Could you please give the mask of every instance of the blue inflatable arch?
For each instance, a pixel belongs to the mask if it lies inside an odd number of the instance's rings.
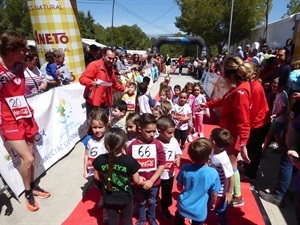
[[[159,52],[160,47],[164,44],[170,44],[185,45],[196,44],[200,47],[199,48],[201,54],[203,47],[204,49],[205,45],[204,39],[198,36],[194,37],[173,37],[161,36],[153,43],[152,47],[152,51],[155,52]]]

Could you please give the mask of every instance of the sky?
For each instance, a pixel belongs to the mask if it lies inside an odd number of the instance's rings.
[[[132,25],[136,24],[149,36],[164,35],[177,33],[181,31],[174,25],[176,17],[180,16],[180,11],[174,0],[115,0],[113,22],[114,27],[118,27],[124,25],[132,26]],[[83,11],[86,13],[90,11],[96,23],[100,24],[104,27],[111,27],[112,23],[112,12],[113,0],[77,0],[77,6],[79,11]],[[289,1],[290,0],[273,0],[273,8],[269,15],[269,23],[279,20],[287,11],[286,7]]]

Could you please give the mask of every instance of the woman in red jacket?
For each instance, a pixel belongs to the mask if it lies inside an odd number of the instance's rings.
[[[249,164],[244,164],[245,174],[241,179],[242,181],[247,182],[251,182],[255,181],[262,154],[262,144],[264,143],[264,139],[266,135],[269,130],[271,119],[270,121],[270,116],[268,104],[265,93],[263,87],[258,78],[259,76],[260,69],[257,64],[251,63],[245,63],[251,72],[252,76],[251,87],[252,94],[250,100],[250,134],[247,145],[248,156],[251,161]]]
[[[211,108],[222,107],[220,118],[220,125],[221,127],[229,130],[233,138],[233,142],[231,146],[226,149],[230,159],[234,172],[234,194],[231,202],[233,207],[239,207],[244,205],[244,201],[240,189],[240,176],[237,167],[237,157],[240,151],[243,161],[250,164],[250,160],[248,156],[246,144],[247,144],[250,132],[250,123],[249,100],[251,96],[251,88],[250,84],[251,74],[248,69],[244,64],[243,60],[236,56],[231,55],[224,59],[224,72],[223,70],[224,77],[233,87],[220,99],[210,101],[201,107],[202,110],[207,107]]]

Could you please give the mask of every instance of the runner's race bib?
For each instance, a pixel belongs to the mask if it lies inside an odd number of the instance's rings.
[[[22,119],[25,118],[31,118],[32,116],[32,114],[29,108],[27,101],[26,101],[24,96],[13,96],[15,97],[11,97],[5,98],[5,99],[12,113],[16,120]]]
[[[132,156],[138,161],[141,166],[141,167],[139,170],[139,172],[146,172],[155,171],[157,168],[157,162],[156,145],[154,144],[146,144],[144,145],[133,145],[132,148]]]

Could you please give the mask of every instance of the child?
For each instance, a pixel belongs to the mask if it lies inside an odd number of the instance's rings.
[[[127,92],[122,96],[122,100],[126,102],[127,106],[127,111],[126,115],[128,115],[130,113],[134,113],[136,109],[136,89],[137,85],[134,83],[129,83],[128,87],[127,88]]]
[[[173,106],[172,102],[168,100],[164,100],[162,101],[161,102],[161,106],[164,107],[166,113],[163,114],[171,114],[171,109],[172,111]]]
[[[172,205],[172,189],[175,175],[174,166],[175,164],[178,168],[180,165],[180,157],[182,154],[180,147],[176,139],[174,138],[175,124],[170,115],[162,115],[157,121],[157,127],[159,134],[157,138],[163,145],[166,157],[166,163],[165,168],[161,175],[161,197],[160,204],[161,206],[160,211],[166,221],[169,221],[173,218],[168,208]]]
[[[92,165],[93,160],[98,156],[98,155],[107,153],[106,149],[104,147],[104,135],[107,129],[109,120],[107,116],[103,110],[99,109],[93,109],[90,115],[90,125],[88,130],[88,134],[82,141],[85,147],[84,162],[84,169],[83,178],[87,178],[94,175],[94,168]]]
[[[126,117],[125,117],[127,110],[127,105],[125,101],[121,100],[118,100],[114,102],[112,108],[113,108],[112,115],[111,123],[111,127],[118,127],[125,131],[126,131]]]
[[[209,116],[209,108],[206,108],[205,111],[203,111],[199,108],[201,104],[205,104],[206,103],[206,99],[203,93],[201,85],[198,83],[197,82],[194,86],[195,105],[195,113],[193,119],[194,117],[194,124],[195,132],[193,135],[193,137],[198,137],[198,134],[200,137],[204,137],[203,128],[203,115],[205,114]]]
[[[172,86],[170,85],[171,77],[170,76],[166,76],[164,80],[165,83],[167,83],[169,92],[170,92],[170,98],[171,100],[174,94]]]
[[[153,84],[151,78],[146,76],[146,77],[143,78],[143,82],[147,84],[147,90],[146,92],[149,96],[150,90]]]
[[[187,82],[184,88],[184,89],[187,93],[188,94],[188,98],[187,102],[190,107],[191,107],[192,114],[193,118],[195,114],[195,96],[193,95],[194,89],[194,84],[190,82]],[[188,129],[187,133],[188,137],[188,142],[192,142],[193,140],[191,134],[193,127],[193,122],[192,117],[188,122]]]
[[[169,101],[172,105],[172,101],[170,99],[170,93],[168,89],[166,88],[164,89],[163,89],[159,92],[160,102],[159,100],[158,104],[161,104],[162,101]]]
[[[146,180],[142,188],[134,185],[135,195],[136,200],[138,206],[139,218],[136,225],[143,225],[146,221],[146,201],[148,204],[148,209],[149,225],[157,225],[155,212],[156,208],[156,198],[158,190],[160,183],[160,177],[165,167],[166,160],[164,150],[162,144],[153,137],[156,131],[156,119],[151,113],[145,113],[140,116],[139,125],[140,136],[133,141],[129,146],[126,151],[127,155],[131,155],[142,165],[138,173],[146,179]]]
[[[156,102],[150,95],[146,94],[147,90],[147,83],[143,82],[139,84],[140,96],[138,96],[139,113],[141,114],[145,113],[149,113],[153,112],[151,110],[152,106],[153,108],[156,104]]]
[[[180,85],[175,85],[174,88],[174,94],[172,98],[172,102],[173,104],[177,104],[179,99],[179,95],[181,91],[181,89]]]
[[[167,112],[164,106],[160,105],[155,106],[152,110],[152,113],[156,119],[160,118],[162,115],[166,115],[167,113]]]
[[[84,162],[84,170],[83,177],[87,179],[94,175],[94,168],[92,164],[95,158],[99,155],[108,153],[104,146],[104,135],[106,131],[108,126],[109,120],[104,110],[100,110],[102,109],[94,108],[90,114],[90,121],[89,125],[88,134],[82,141],[85,147]],[[103,209],[103,223],[107,223],[108,219],[107,210]],[[103,208],[103,199],[102,195],[98,203],[98,208]],[[94,179],[95,184],[98,189],[101,185],[98,179]]]
[[[188,122],[192,117],[192,112],[190,107],[187,103],[187,99],[188,97],[187,93],[183,91],[183,92],[180,93],[179,98],[178,104],[174,105],[171,113],[172,117],[175,121],[176,125],[175,133],[175,137],[180,145],[182,150],[185,148],[185,142],[187,138],[188,126]]]
[[[204,138],[199,139],[194,141],[189,145],[188,154],[193,163],[191,164],[184,164],[181,168],[177,177],[176,176],[178,190],[181,192],[178,198],[177,205],[177,210],[175,214],[175,225],[183,225],[185,217],[192,220],[192,225],[202,225],[207,217],[207,204],[210,197],[210,209],[214,211],[217,201],[217,193],[221,188],[219,176],[216,170],[206,165],[212,150],[211,143],[208,139]]]
[[[137,83],[139,83],[143,82],[144,74],[145,74],[145,70],[143,66],[139,66],[141,67],[138,67],[138,71],[139,75],[137,75],[136,80]]]
[[[132,204],[133,194],[131,182],[131,177],[135,184],[143,184],[143,179],[139,175],[138,171],[141,166],[133,157],[123,154],[123,147],[126,141],[126,134],[121,128],[111,128],[105,133],[104,145],[108,152],[107,154],[100,155],[94,160],[93,165],[95,169],[99,173],[95,173],[96,179],[100,179],[103,183],[101,186],[101,192],[103,196],[105,206],[107,210],[109,219],[109,224],[119,224],[120,220],[120,213],[121,215],[121,219],[124,225],[132,225]]]
[[[57,67],[55,63],[55,56],[53,52],[48,52],[45,54],[45,58],[48,63],[47,62],[46,71],[47,72],[46,77],[47,81],[60,80],[61,75],[59,71],[58,69],[57,71]]]
[[[283,150],[284,146],[284,142],[282,138],[281,139],[281,134],[285,129],[289,121],[289,115],[288,111],[289,107],[289,101],[288,96],[284,89],[285,89],[285,82],[283,78],[275,78],[272,83],[272,91],[277,94],[276,95],[272,110],[271,121],[272,121],[270,129],[265,138],[263,147],[262,149],[263,153],[265,153],[269,146],[272,140],[273,135],[278,145],[280,150]]]
[[[138,130],[138,126],[139,114],[137,113],[130,113],[126,118],[126,122],[127,140],[127,146],[129,146],[129,145],[132,141],[133,140],[138,137],[139,133]]]
[[[228,223],[226,213],[227,205],[231,202],[232,198],[234,181],[234,174],[232,166],[228,155],[225,149],[231,145],[232,141],[232,137],[229,131],[225,129],[220,128],[213,129],[211,134],[212,148],[212,152],[210,156],[209,165],[210,166],[216,169],[219,175],[221,183],[222,188],[218,193],[218,197],[217,204],[214,210],[217,216],[220,225],[227,225]]]

